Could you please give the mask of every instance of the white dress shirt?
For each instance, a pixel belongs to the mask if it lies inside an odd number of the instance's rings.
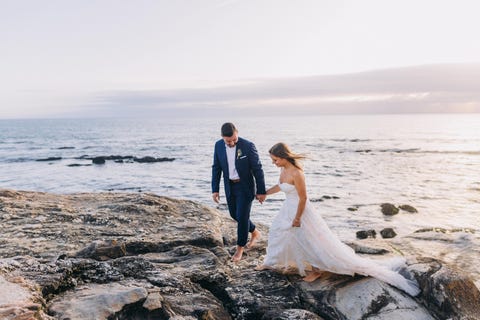
[[[235,180],[240,178],[236,169],[235,164],[236,150],[236,146],[234,147],[230,147],[227,145],[225,145],[229,171],[229,179],[231,180]]]

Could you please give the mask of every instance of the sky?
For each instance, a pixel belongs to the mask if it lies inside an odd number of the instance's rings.
[[[199,115],[230,114],[268,114],[480,112],[480,43],[478,39],[480,2],[472,0],[416,0],[347,0],[119,0],[0,0],[0,119],[24,118],[137,116],[155,116],[183,114]]]

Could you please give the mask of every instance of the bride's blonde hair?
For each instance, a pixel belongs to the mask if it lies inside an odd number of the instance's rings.
[[[285,159],[300,170],[304,170],[303,169],[302,165],[300,161],[301,160],[307,159],[305,155],[292,152],[288,146],[288,145],[282,142],[279,142],[274,145],[270,148],[269,153],[274,156],[280,158]]]

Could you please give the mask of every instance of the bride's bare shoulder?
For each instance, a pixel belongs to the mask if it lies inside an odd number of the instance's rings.
[[[299,179],[304,179],[304,174],[303,170],[300,169],[295,167],[292,172],[292,176],[296,179],[301,178]]]

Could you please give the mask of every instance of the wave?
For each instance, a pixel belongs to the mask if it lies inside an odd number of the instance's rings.
[[[419,148],[409,148],[405,149],[393,148],[388,149],[361,149],[349,150],[358,153],[368,153],[372,154],[377,153],[404,153],[427,154],[448,154],[463,155],[478,156],[480,155],[480,151],[476,151],[446,150],[423,150]]]
[[[16,158],[4,159],[3,162],[8,163],[16,163],[35,162],[48,162],[59,161],[64,160],[69,158],[58,157],[52,156],[53,157],[39,158],[24,157]]]
[[[332,139],[332,141],[339,142],[368,142],[372,140],[370,139],[358,139],[354,138],[356,139]]]
[[[414,233],[423,233],[432,232],[448,234],[451,233],[458,233],[458,232],[475,234],[476,230],[472,228],[450,228],[450,229],[439,227],[432,227],[428,228],[424,228],[414,231]]]
[[[35,161],[37,160],[33,158],[21,157],[19,158],[5,159],[4,162],[9,163],[15,163],[30,162]]]
[[[444,151],[438,151],[434,150],[430,151],[426,150],[428,151],[422,151],[422,153],[439,154],[451,154],[470,155],[480,155],[480,151],[456,151],[452,150]]]

